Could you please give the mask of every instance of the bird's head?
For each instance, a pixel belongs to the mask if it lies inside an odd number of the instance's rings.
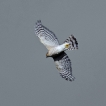
[[[48,51],[46,54],[46,58],[50,57],[49,56]]]

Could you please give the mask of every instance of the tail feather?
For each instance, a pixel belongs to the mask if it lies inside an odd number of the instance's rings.
[[[68,37],[64,42],[65,43],[69,43],[70,45],[71,46],[67,49],[70,50],[78,49],[78,43],[76,38],[72,35]]]

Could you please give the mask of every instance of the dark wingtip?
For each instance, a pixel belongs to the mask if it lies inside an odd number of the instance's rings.
[[[36,25],[41,24],[41,20],[37,20],[36,24],[35,22]]]
[[[42,20],[37,20],[38,23],[42,22],[40,21]]]
[[[68,81],[72,81],[71,82],[75,80],[75,77],[71,76],[72,77],[66,77],[61,74],[60,75],[61,77]]]

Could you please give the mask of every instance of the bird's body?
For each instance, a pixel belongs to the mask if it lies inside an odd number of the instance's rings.
[[[42,25],[41,21],[40,20],[38,21],[37,22],[35,26],[35,32],[36,36],[38,36],[42,44],[43,43],[45,45],[48,50],[47,55],[46,53],[46,57],[52,57],[55,63],[56,67],[59,71],[60,75],[67,80],[72,81],[76,78],[72,76],[72,73],[71,62],[69,58],[65,52],[63,51],[70,50],[78,49],[78,43],[75,37],[72,35],[65,40],[64,43],[60,44],[55,34],[47,28],[46,27]]]
[[[66,50],[66,48],[64,44],[59,45],[54,47],[52,47],[48,50],[47,55],[49,57],[51,57],[60,53],[61,53],[61,52]]]

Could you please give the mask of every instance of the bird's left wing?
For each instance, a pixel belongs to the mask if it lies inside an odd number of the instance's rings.
[[[36,37],[37,35],[40,39],[41,43],[43,43],[46,47],[48,50],[52,47],[60,45],[59,44],[59,42],[55,34],[47,28],[44,26],[42,24],[40,20],[39,19],[36,23],[35,27],[35,31]]]
[[[60,54],[53,56],[54,61],[57,69],[59,70],[60,76],[63,76],[61,77],[67,80],[72,81],[76,78],[72,76],[72,73],[71,62],[67,54],[63,51],[63,52],[60,53]]]

